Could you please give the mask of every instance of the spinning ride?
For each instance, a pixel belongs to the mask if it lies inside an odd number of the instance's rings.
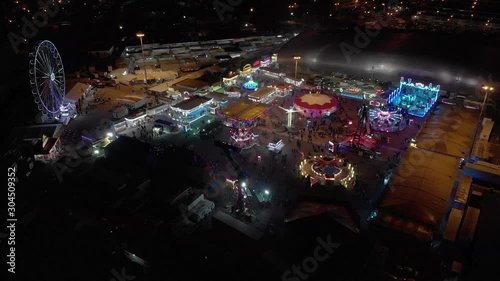
[[[31,90],[38,107],[42,114],[42,118],[44,122],[51,122],[60,118],[62,113],[66,114],[69,109],[67,104],[64,104],[64,97],[66,92],[64,68],[59,52],[53,43],[47,40],[36,43],[33,50],[30,54],[29,71]]]
[[[253,81],[254,80],[252,80],[245,82],[242,86],[243,89],[250,91],[255,91],[258,87],[258,83]]]
[[[386,107],[373,108],[369,110],[369,122],[372,129],[377,131],[390,132],[395,132],[403,130],[406,127],[407,113],[405,109],[392,106],[384,106]]]
[[[321,185],[325,185],[329,182],[335,185],[341,185],[346,188],[353,187],[355,180],[355,168],[349,163],[347,163],[341,158],[333,156],[315,156],[311,159],[306,159],[301,162],[299,169],[301,175],[305,177],[310,176],[311,180],[311,185],[317,182],[321,182]]]
[[[237,129],[232,129],[230,130],[231,140],[231,145],[233,145],[241,149],[248,149],[252,147],[258,143],[258,135],[251,133],[249,128],[239,128]]]

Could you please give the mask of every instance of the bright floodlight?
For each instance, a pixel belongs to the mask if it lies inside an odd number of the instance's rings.
[[[95,155],[99,154],[99,150],[95,149],[97,150],[94,150],[94,154],[97,154]]]
[[[301,58],[301,56],[294,56],[293,59],[296,60],[300,60]]]
[[[265,194],[268,195],[269,195],[269,191],[267,190],[265,190]]]
[[[140,38],[145,36],[145,34],[141,32],[137,33],[136,36]]]
[[[107,137],[111,138],[112,136],[113,138],[113,133],[109,132],[107,133]]]
[[[241,185],[244,189],[246,186],[246,182],[242,182]]]
[[[483,89],[486,90],[493,91],[493,87],[487,86],[483,86]]]

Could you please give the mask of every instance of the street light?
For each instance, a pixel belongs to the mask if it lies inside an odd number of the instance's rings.
[[[147,78],[146,63],[144,53],[143,41],[142,39],[145,35],[144,33],[140,32],[135,35],[140,39],[142,55],[144,66],[145,81],[146,87],[147,85]]]
[[[488,95],[488,92],[492,92],[494,89],[493,87],[485,85],[483,85],[482,88],[483,89],[485,90],[485,96],[483,101],[483,105],[482,105],[480,117],[482,121],[482,116],[485,109],[487,99]]]
[[[299,56],[294,56],[293,58],[295,61],[295,81],[297,81],[297,77],[298,61],[302,58]]]

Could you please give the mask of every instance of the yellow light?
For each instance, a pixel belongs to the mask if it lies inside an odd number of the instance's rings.
[[[140,32],[135,35],[140,38],[145,36],[145,34]]]

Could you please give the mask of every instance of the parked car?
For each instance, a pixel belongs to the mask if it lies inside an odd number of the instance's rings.
[[[103,83],[98,79],[94,79],[93,81],[93,85],[98,88],[103,88],[105,87]]]

